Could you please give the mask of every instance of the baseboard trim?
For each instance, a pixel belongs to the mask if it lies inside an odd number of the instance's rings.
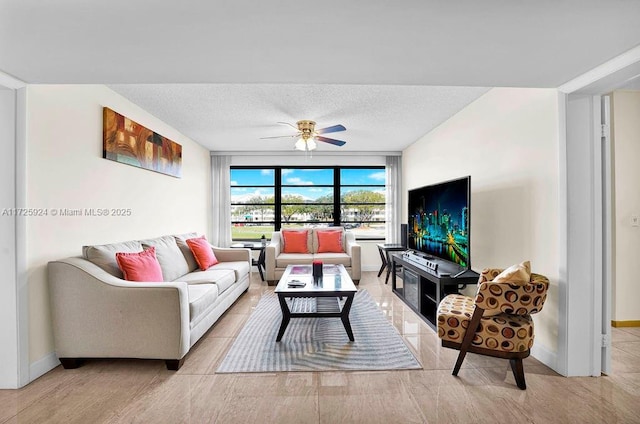
[[[50,371],[59,365],[60,363],[54,351],[49,353],[40,359],[30,364],[29,371],[29,382],[31,382]]]
[[[612,327],[617,327],[615,328],[622,327],[640,327],[640,320],[636,320],[618,321],[613,321],[612,319],[611,323]]]
[[[557,352],[550,351],[546,346],[536,343],[531,349],[531,356],[550,368],[559,373],[562,374],[558,369],[557,362]]]

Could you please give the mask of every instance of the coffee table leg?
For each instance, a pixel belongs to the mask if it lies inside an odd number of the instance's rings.
[[[349,315],[354,296],[353,294],[348,295],[344,305],[341,312],[341,320],[344,326],[350,341],[354,341],[354,338],[352,330],[349,319]]]
[[[280,342],[287,327],[290,320],[290,311],[286,302],[285,297],[279,294],[278,297],[282,312],[282,320],[278,334],[276,340],[278,342]]]

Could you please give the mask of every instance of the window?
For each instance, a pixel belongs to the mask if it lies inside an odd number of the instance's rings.
[[[258,240],[263,234],[269,238],[271,232],[286,228],[323,227],[340,225],[353,231],[358,239],[385,239],[385,167],[231,167],[231,186],[232,236],[233,240]]]
[[[269,236],[275,229],[275,170],[267,168],[263,169],[232,169],[230,178],[231,184],[231,206],[232,240],[255,240],[260,239],[262,235]]]

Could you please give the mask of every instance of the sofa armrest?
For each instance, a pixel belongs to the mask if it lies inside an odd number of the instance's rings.
[[[223,248],[212,246],[213,252],[217,259],[221,262],[247,261],[251,264],[251,250],[242,248]]]
[[[48,263],[48,277],[55,347],[59,358],[120,357],[164,359],[181,359],[190,349],[189,304],[187,284],[183,282],[129,282],[115,277],[88,261],[78,257]]]
[[[355,238],[355,234],[349,231],[345,232],[345,240],[346,242],[345,251],[351,258],[351,264],[352,274],[351,276],[354,281],[359,281],[361,278],[361,246],[357,242]]]
[[[275,281],[276,279],[275,275],[276,261],[281,252],[280,238],[274,235],[269,244],[265,248],[265,279],[268,281]]]

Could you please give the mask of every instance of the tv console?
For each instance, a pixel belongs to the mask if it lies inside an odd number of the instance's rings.
[[[455,263],[432,257],[428,258],[414,252],[390,254],[392,262],[392,291],[397,295],[420,316],[432,329],[437,330],[437,309],[440,302],[446,295],[458,292],[460,285],[473,284],[477,283],[479,274],[472,270],[463,268]],[[401,274],[399,282],[397,272],[401,267]]]

